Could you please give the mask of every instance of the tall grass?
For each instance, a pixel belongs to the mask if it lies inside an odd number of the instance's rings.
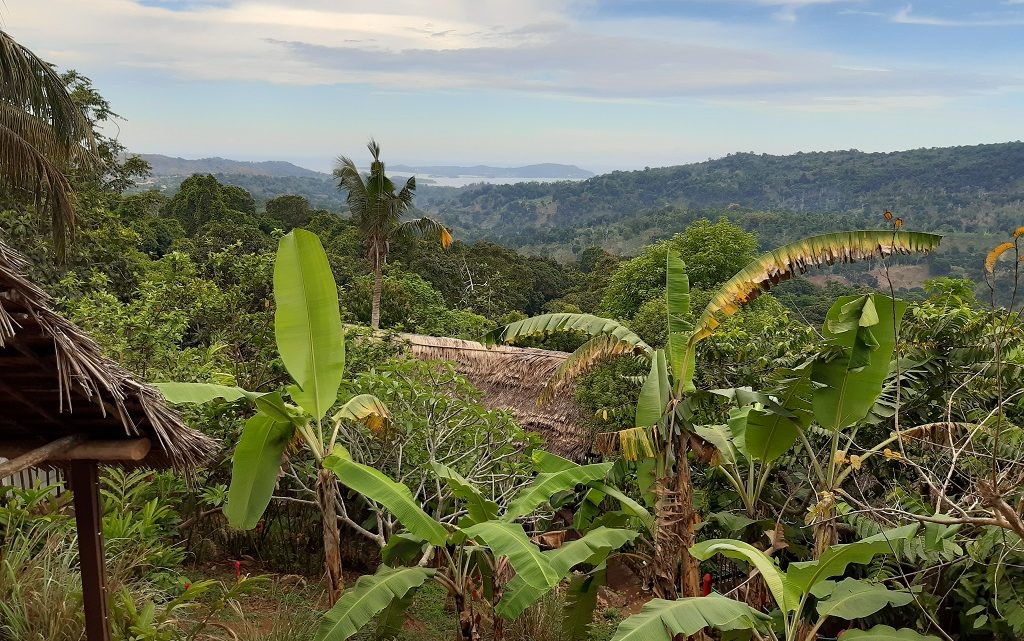
[[[52,523],[40,522],[21,529],[8,529],[0,551],[0,641],[79,641],[83,635],[84,626],[77,547],[65,534],[55,530]]]

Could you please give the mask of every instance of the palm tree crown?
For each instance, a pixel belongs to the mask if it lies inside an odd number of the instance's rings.
[[[48,64],[5,32],[0,30],[0,186],[18,197],[30,196],[38,205],[49,211],[55,248],[58,254],[63,256],[74,232],[74,211],[72,201],[72,188],[65,174],[77,164],[93,164],[96,158],[96,147],[91,124],[81,108],[74,102],[59,74]]]

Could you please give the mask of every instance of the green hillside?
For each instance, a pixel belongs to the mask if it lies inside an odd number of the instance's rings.
[[[509,185],[475,185],[460,189],[424,189],[417,204],[450,222],[464,237],[485,238],[513,247],[548,252],[597,244],[612,250],[629,250],[680,229],[695,218],[726,213],[745,228],[757,231],[764,246],[819,230],[876,225],[884,208],[890,208],[915,229],[971,234],[1003,231],[1024,219],[1024,142],[1008,143],[881,153],[850,151],[803,153],[784,156],[742,153],[694,164],[606,174],[582,182],[524,183]]]

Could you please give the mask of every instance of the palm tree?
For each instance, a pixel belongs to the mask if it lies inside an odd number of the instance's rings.
[[[343,156],[338,159],[333,175],[339,179],[339,189],[348,190],[347,201],[353,222],[364,236],[374,275],[371,318],[371,327],[379,330],[382,283],[382,269],[387,260],[392,240],[418,233],[437,234],[442,247],[446,249],[451,245],[452,237],[448,230],[436,220],[427,217],[406,221],[401,220],[402,216],[412,205],[416,185],[414,177],[410,177],[397,194],[392,181],[386,176],[384,163],[380,159],[380,145],[371,139],[367,146],[373,158],[369,174],[364,177],[359,171],[352,160]]]
[[[39,208],[49,210],[54,246],[58,256],[64,256],[69,241],[73,239],[75,218],[72,199],[73,191],[66,174],[73,167],[96,163],[96,147],[91,124],[82,109],[74,102],[59,74],[48,64],[5,32],[0,30],[0,186],[16,197],[30,197]]]

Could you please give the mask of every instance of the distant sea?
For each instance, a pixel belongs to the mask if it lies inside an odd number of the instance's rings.
[[[461,187],[476,183],[501,184],[509,184],[525,182],[555,182],[568,180],[577,181],[583,179],[569,178],[537,178],[515,177],[493,177],[464,175],[455,177],[447,176],[439,176],[428,174],[416,174],[417,179],[432,186]]]

